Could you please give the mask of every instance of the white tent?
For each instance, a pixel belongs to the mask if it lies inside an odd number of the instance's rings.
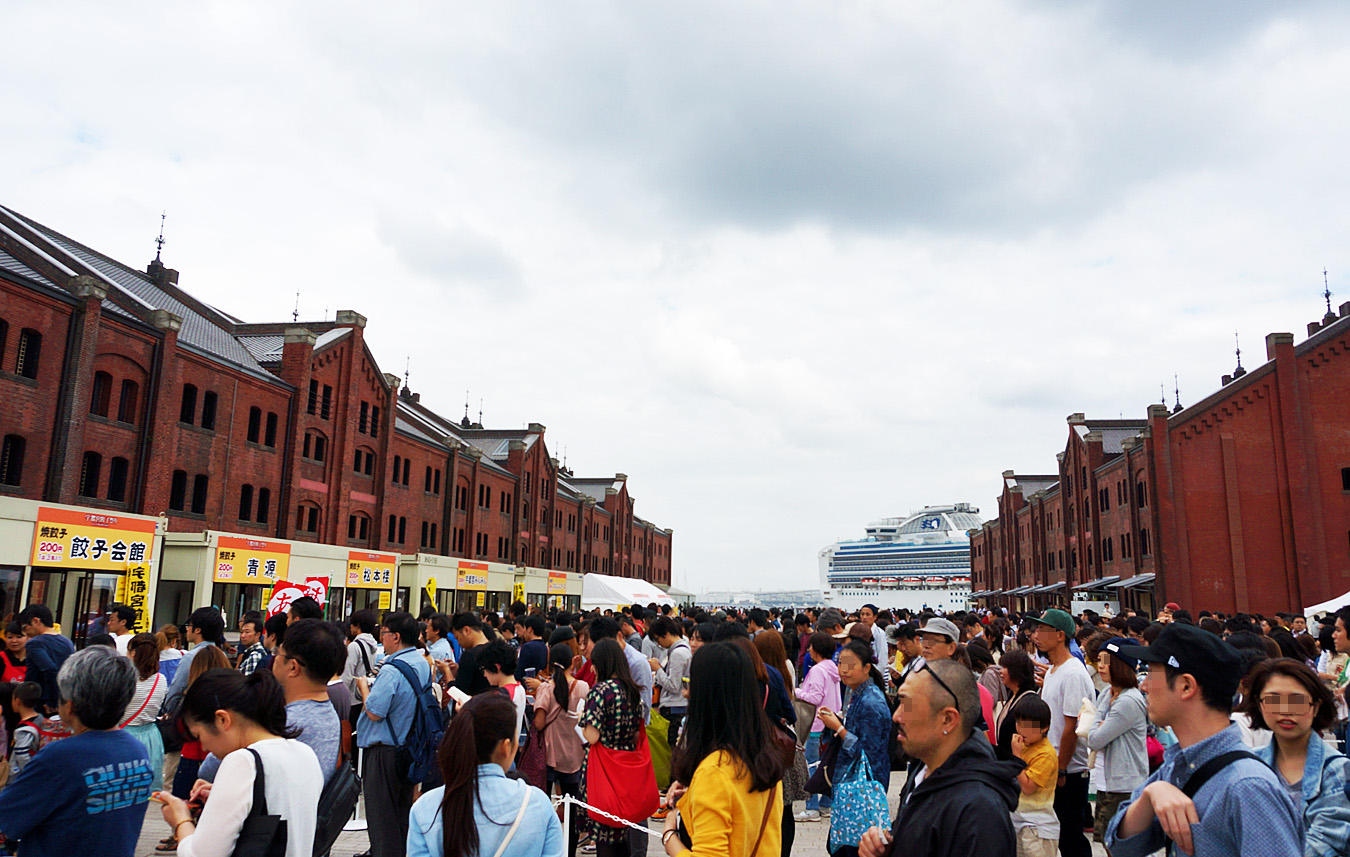
[[[1319,612],[1325,611],[1333,613],[1342,607],[1350,605],[1350,591],[1337,597],[1316,605],[1313,605],[1304,609],[1303,614],[1309,618]]]
[[[624,606],[636,604],[646,605],[650,603],[675,605],[675,600],[654,585],[640,579],[626,578],[590,573],[584,575],[581,605],[583,610],[604,609],[617,609]]]

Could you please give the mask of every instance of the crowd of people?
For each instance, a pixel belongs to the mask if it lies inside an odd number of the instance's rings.
[[[652,605],[578,613],[516,603],[505,613],[355,612],[340,624],[324,621],[322,605],[304,597],[278,616],[244,615],[231,642],[218,609],[206,606],[154,634],[134,633],[135,612],[114,605],[102,633],[77,651],[44,605],[29,605],[8,624],[0,660],[0,853],[67,855],[91,846],[113,857],[133,855],[152,801],[170,829],[155,851],[183,855],[324,854],[347,815],[331,819],[341,782],[360,774],[371,857],[577,857],[644,857],[659,844],[668,857],[789,857],[800,824],[828,824],[830,857],[1090,854],[1092,838],[1117,857],[1150,854],[1169,847],[1193,855],[1350,855],[1345,687],[1350,681],[1350,608],[1319,617],[1192,614],[1173,603],[1156,615],[1044,612],[859,610],[680,610]],[[899,805],[885,801],[894,778]]]

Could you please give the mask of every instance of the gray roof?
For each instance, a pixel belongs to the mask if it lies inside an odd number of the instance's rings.
[[[406,434],[424,442],[443,449],[449,449],[446,445],[419,427],[414,423],[405,418],[401,413],[396,416],[396,430]]]
[[[618,491],[622,489],[623,483],[611,477],[606,479],[583,479],[575,478],[559,479],[559,484],[565,484],[577,494],[591,497],[601,503],[605,500],[607,488],[612,488]]]
[[[278,335],[246,335],[238,337],[239,341],[253,355],[255,359],[262,363],[280,361],[285,337]]]
[[[257,360],[230,331],[235,321],[229,316],[204,304],[199,304],[200,309],[190,305],[175,294],[176,287],[161,288],[152,281],[147,274],[133,270],[13,211],[2,209],[45,237],[50,243],[119,291],[129,300],[149,309],[165,309],[183,320],[178,337],[180,343],[270,380],[280,381],[260,366]]]
[[[51,281],[0,248],[0,269],[6,270],[47,286],[56,286]]]

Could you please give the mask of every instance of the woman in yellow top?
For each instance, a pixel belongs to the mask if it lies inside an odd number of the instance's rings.
[[[673,781],[666,802],[680,811],[667,816],[662,841],[668,857],[715,855],[722,857],[779,857],[783,803],[778,792],[786,761],[774,745],[773,727],[762,707],[762,693],[748,654],[728,641],[701,646],[690,662],[689,703],[682,736],[673,756]]]

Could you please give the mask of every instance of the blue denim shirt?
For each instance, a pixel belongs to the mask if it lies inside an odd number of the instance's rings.
[[[1343,754],[1333,750],[1314,733],[1310,737],[1301,785],[1303,801],[1302,816],[1306,834],[1304,857],[1328,857],[1345,854],[1350,840],[1350,801],[1345,793],[1347,769],[1350,762]],[[1275,742],[1253,751],[1274,768]]]
[[[845,718],[846,733],[841,746],[832,778],[841,779],[860,749],[866,752],[873,779],[885,788],[889,788],[890,760],[888,749],[891,721],[891,715],[884,695],[874,682],[868,679],[852,692]]]
[[[1272,768],[1254,759],[1241,759],[1218,771],[1194,799],[1199,822],[1191,827],[1195,857],[1227,857],[1253,855],[1264,857],[1300,857],[1304,854],[1301,816]],[[1233,750],[1246,750],[1239,727],[1235,724],[1185,749],[1178,744],[1167,749],[1162,766],[1120,808],[1107,828],[1106,845],[1114,857],[1145,857],[1169,844],[1156,818],[1143,832],[1128,838],[1119,838],[1116,831],[1126,812],[1147,785],[1160,780],[1181,787],[1189,776],[1211,759]]]
[[[501,857],[561,857],[565,849],[561,825],[546,794],[521,780],[508,779],[499,764],[478,765],[478,799],[474,801],[474,820],[479,834],[478,855],[494,855],[514,822],[524,800],[529,799],[519,826]],[[443,857],[443,830],[441,812],[444,790],[443,785],[424,794],[411,808],[407,838],[407,857]]]
[[[417,695],[399,670],[391,665],[382,670],[374,682],[365,703],[365,709],[357,724],[357,742],[359,747],[364,748],[379,744],[398,746],[406,736],[411,724],[417,701]],[[430,679],[430,668],[426,660],[416,648],[408,647],[389,656],[405,661],[412,666],[421,686],[426,686]],[[371,712],[383,718],[377,722],[366,716],[364,712]]]

